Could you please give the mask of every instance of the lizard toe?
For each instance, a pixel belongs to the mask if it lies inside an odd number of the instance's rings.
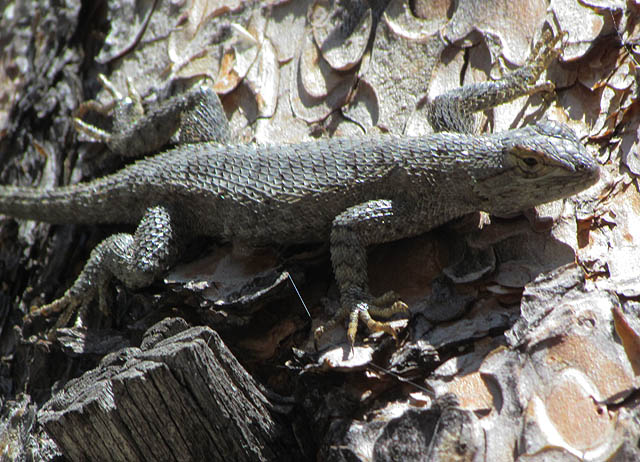
[[[379,321],[373,318],[374,317],[387,319],[398,313],[409,314],[408,306],[403,302],[397,299],[390,305],[386,303],[382,306],[376,304],[360,303],[354,308],[350,317],[349,327],[347,333],[348,339],[351,345],[354,345],[358,322],[359,320],[366,325],[368,330],[373,333],[378,332],[383,332],[391,335],[398,343],[398,337],[399,329],[392,325],[391,321]],[[388,300],[387,294],[384,294],[383,302]],[[381,300],[378,297],[374,302]]]
[[[53,326],[47,335],[48,340],[55,340],[55,333],[58,328],[65,326],[81,306],[84,306],[90,302],[91,298],[71,294],[68,292],[61,297],[52,302],[39,307],[35,306],[31,307],[30,312],[23,317],[24,325],[29,325],[36,319],[42,317],[50,317],[58,313],[61,313]]]
[[[349,345],[354,346],[359,323],[365,324],[370,333],[383,332],[389,334],[398,342],[398,337],[399,329],[392,325],[391,321],[381,321],[374,319],[374,317],[387,319],[399,313],[404,314],[409,314],[408,306],[397,298],[400,298],[393,292],[387,292],[381,296],[374,298],[370,296],[362,295],[354,299],[349,297],[350,300],[343,300],[341,309],[337,312],[335,316],[326,323],[318,327],[314,332],[314,342],[317,350],[318,348],[318,342],[325,333],[348,318],[347,333],[347,338]]]

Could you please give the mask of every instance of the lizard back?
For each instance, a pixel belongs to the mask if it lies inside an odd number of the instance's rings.
[[[479,210],[513,213],[534,205],[570,195],[597,179],[597,165],[569,129],[548,122],[497,134],[477,136],[454,133],[441,133],[420,137],[385,136],[357,139],[329,139],[291,145],[228,145],[205,143],[186,145],[137,161],[115,173],[89,182],[46,190],[8,186],[0,187],[0,213],[22,218],[61,223],[137,223],[149,206],[167,205],[189,231],[257,245],[279,242],[293,243],[327,239],[334,218],[347,208],[370,200],[385,199],[397,201],[422,218],[423,225],[411,233],[425,231],[463,214]],[[510,157],[513,147],[524,147],[537,153],[549,171],[526,177]],[[530,192],[518,196],[519,190]]]

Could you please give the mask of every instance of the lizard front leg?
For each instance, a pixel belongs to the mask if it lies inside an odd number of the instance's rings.
[[[57,321],[51,334],[55,335],[55,329],[66,324],[78,307],[87,306],[97,295],[101,312],[108,314],[105,290],[108,283],[113,276],[131,288],[141,288],[149,285],[173,263],[177,255],[178,241],[169,210],[161,205],[148,209],[133,234],[121,233],[110,236],[101,242],[92,252],[82,271],[73,284],[62,297],[49,304],[32,310],[26,317],[25,322],[39,316],[46,316],[57,312],[64,311]]]
[[[430,124],[436,132],[441,131],[450,131],[473,134],[474,129],[474,121],[473,116],[475,112],[482,111],[514,100],[519,97],[545,91],[553,91],[554,87],[553,83],[547,81],[536,83],[540,76],[553,60],[561,54],[563,34],[554,35],[550,30],[546,30],[541,35],[540,39],[533,47],[531,54],[525,65],[507,74],[500,79],[472,84],[456,88],[438,96],[427,104],[427,116]]]
[[[334,219],[330,239],[332,264],[341,295],[341,308],[333,320],[326,325],[318,328],[315,333],[316,342],[327,328],[344,319],[349,318],[347,334],[349,342],[353,347],[359,321],[365,323],[371,332],[383,331],[397,338],[397,332],[389,323],[376,321],[372,316],[387,318],[396,313],[408,311],[408,307],[391,292],[375,299],[369,294],[367,267],[367,258],[366,247],[372,244],[392,241],[415,233],[411,226],[412,220],[395,201],[387,200],[374,200],[348,208]]]

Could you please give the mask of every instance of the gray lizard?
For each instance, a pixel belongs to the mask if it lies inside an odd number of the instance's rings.
[[[182,143],[167,151],[137,161],[115,173],[92,181],[48,190],[9,186],[0,186],[0,213],[15,217],[58,223],[127,223],[138,226],[133,234],[119,233],[108,237],[94,249],[79,277],[62,297],[41,308],[38,313],[75,309],[92,301],[97,296],[101,309],[105,309],[104,286],[113,276],[132,289],[147,286],[175,262],[181,245],[192,236],[207,235],[251,247],[330,240],[332,264],[341,295],[342,308],[335,319],[349,318],[348,339],[353,346],[359,319],[371,330],[396,334],[390,324],[372,319],[407,308],[391,294],[373,300],[369,293],[366,268],[366,248],[370,245],[417,235],[467,213],[481,211],[508,216],[529,207],[573,195],[596,182],[600,168],[572,131],[563,125],[546,121],[496,134],[474,135],[471,128],[472,113],[551,87],[549,83],[535,84],[542,72],[558,54],[557,39],[546,34],[534,48],[530,62],[500,80],[462,87],[438,97],[429,104],[429,120],[439,133],[418,137],[386,136],[357,139],[326,139],[299,144],[265,145],[227,143],[228,130],[220,125],[222,111],[216,94],[204,87],[176,97],[126,129],[126,133],[108,134],[96,131],[111,148],[133,154],[162,148],[157,134],[179,132]]]

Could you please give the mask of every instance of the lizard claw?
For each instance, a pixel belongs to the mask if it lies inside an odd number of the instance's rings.
[[[343,300],[341,309],[334,318],[327,323],[317,328],[314,333],[314,341],[317,350],[318,342],[325,332],[348,317],[347,339],[352,349],[354,345],[359,321],[361,321],[366,325],[370,332],[384,332],[392,336],[398,342],[398,330],[388,321],[377,321],[372,316],[383,318],[389,318],[397,313],[410,314],[407,304],[399,300],[397,295],[393,292],[388,292],[379,297],[373,298],[365,296],[361,296],[357,298],[350,296],[348,300]]]

